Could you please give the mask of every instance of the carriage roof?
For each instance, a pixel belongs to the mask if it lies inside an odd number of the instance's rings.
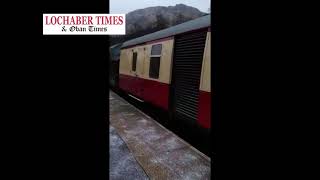
[[[210,15],[206,15],[199,18],[182,23],[178,25],[173,26],[169,28],[165,29],[149,34],[124,42],[121,48],[125,48],[126,47],[135,45],[151,41],[163,38],[172,36],[186,32],[204,28],[207,27],[211,26]]]

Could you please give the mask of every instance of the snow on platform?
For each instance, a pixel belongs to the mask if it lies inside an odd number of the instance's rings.
[[[154,120],[137,109],[128,103],[112,91],[110,91],[110,123],[117,133],[126,144],[132,154],[150,179],[202,179],[200,180],[210,179],[211,172],[210,171],[210,158],[200,152],[187,143],[167,129],[162,126]]]
[[[116,132],[114,128],[110,125],[110,131],[109,135],[110,141],[110,148],[109,155],[110,159],[109,164],[109,178],[112,180],[126,179],[129,177],[133,180],[147,180],[149,179],[139,164],[135,159],[131,152],[129,150],[124,142]]]

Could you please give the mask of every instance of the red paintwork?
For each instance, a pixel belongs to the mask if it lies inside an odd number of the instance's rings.
[[[166,41],[174,39],[174,37],[172,36],[168,36],[170,37],[167,37],[151,41],[145,42],[138,44],[133,45],[122,48],[123,49],[128,49],[133,47],[144,46],[146,45],[155,43],[160,42]]]
[[[211,92],[201,91],[199,93],[199,97],[198,122],[202,127],[207,128],[211,128]]]
[[[175,37],[172,36],[164,38],[151,41],[145,43],[148,44],[153,44],[154,43],[166,41],[174,39],[174,38]]]
[[[208,30],[211,32],[211,26],[208,27],[206,27],[202,28],[189,31],[178,34],[176,34],[172,36],[163,37],[163,38],[151,41],[145,42],[144,42],[137,44],[129,46],[122,48],[120,49],[126,49],[138,46],[141,46],[152,43],[164,41],[172,39],[174,39],[174,36],[186,34],[191,33],[197,32],[205,30],[209,31]]]
[[[153,104],[165,110],[168,110],[169,100],[169,84],[159,82],[138,77],[129,76],[129,75],[120,74],[119,77],[119,87],[123,90],[145,101]]]
[[[132,45],[122,48],[121,47],[121,51],[123,49],[128,49],[133,47],[144,46],[147,44],[144,42],[143,43],[139,43],[139,44]]]
[[[176,36],[179,35],[183,35],[197,32],[208,31],[208,27],[203,27],[205,28],[196,29],[189,31],[178,34],[174,35]]]

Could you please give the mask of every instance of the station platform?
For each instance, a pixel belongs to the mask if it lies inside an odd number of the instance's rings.
[[[210,162],[210,158],[199,151],[170,131],[148,116],[127,102],[115,93],[110,91],[109,101],[110,125],[110,167],[111,179],[196,179],[210,179],[211,173]]]

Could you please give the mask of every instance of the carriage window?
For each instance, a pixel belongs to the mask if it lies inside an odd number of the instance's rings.
[[[162,45],[163,44],[156,44],[158,45],[154,45],[152,46],[151,55],[161,55]]]
[[[137,55],[137,52],[134,52],[133,55],[132,67],[132,71],[136,71]]]
[[[151,51],[150,62],[149,73],[149,77],[157,79],[159,78],[159,74],[160,62],[162,48],[162,44],[156,44],[158,45],[153,45]]]

